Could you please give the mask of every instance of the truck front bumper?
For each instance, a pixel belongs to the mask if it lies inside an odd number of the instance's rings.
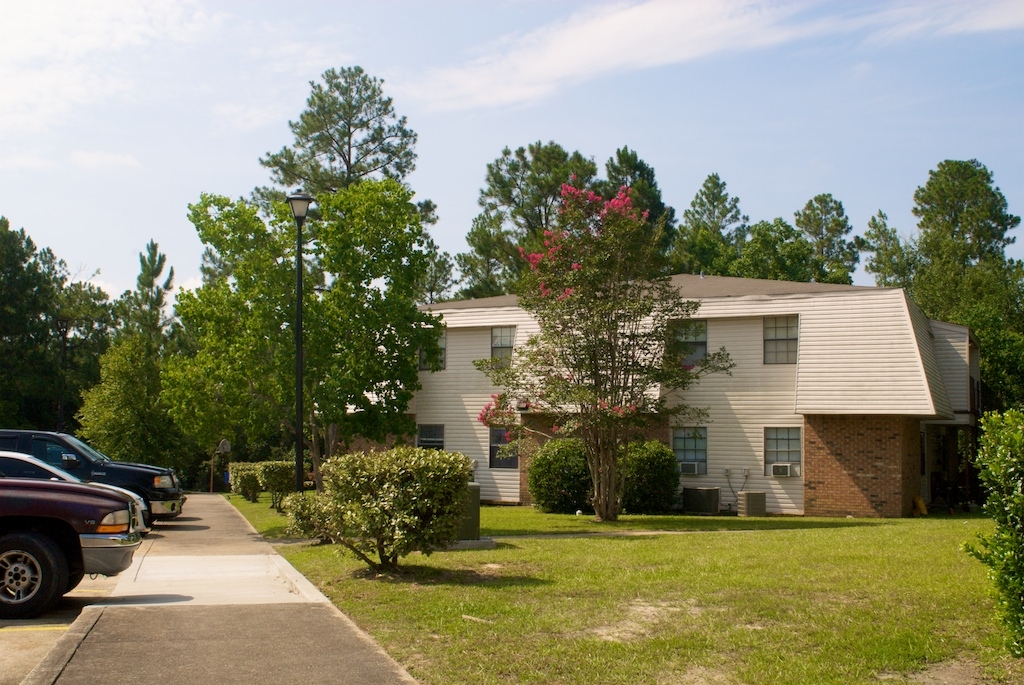
[[[132,562],[134,552],[141,545],[141,537],[138,533],[134,532],[129,534],[80,534],[80,538],[85,574],[100,574],[110,576],[116,575],[130,566]]]
[[[180,515],[184,504],[187,498],[183,494],[179,499],[161,500],[150,500],[150,515],[155,519],[167,519],[176,517]]]

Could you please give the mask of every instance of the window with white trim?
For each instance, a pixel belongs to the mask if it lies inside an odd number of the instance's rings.
[[[427,449],[444,450],[444,424],[419,424],[417,434],[417,447]]]
[[[672,435],[672,447],[682,475],[699,475],[707,473],[707,429],[703,427],[685,427],[673,429]]]
[[[802,460],[802,429],[798,427],[772,428],[765,427],[764,432],[764,447],[765,475],[783,475],[782,472],[776,473],[777,469],[773,469],[773,465],[790,465],[789,473],[783,474],[795,476],[799,474],[799,466]]]
[[[441,332],[439,339],[438,337],[439,357],[440,365],[438,370],[444,370],[446,367],[446,330]],[[421,348],[419,351],[419,370],[430,370],[430,366],[425,351]]]
[[[679,334],[679,339],[683,346],[686,353],[682,364],[687,368],[691,368],[706,357],[708,348],[707,337],[707,320],[691,320],[682,324]]]
[[[519,465],[518,458],[518,454],[514,452],[514,448],[509,448],[505,447],[509,444],[510,433],[506,428],[496,427],[491,427],[489,433],[490,438],[489,453],[489,468],[496,469],[518,469]]]
[[[509,327],[493,327],[491,330],[491,358],[495,358],[501,360],[503,366],[508,366],[511,362],[516,329],[513,325]]]
[[[787,316],[765,317],[763,321],[764,356],[764,364],[795,364],[797,360],[799,320],[797,315],[785,315]]]

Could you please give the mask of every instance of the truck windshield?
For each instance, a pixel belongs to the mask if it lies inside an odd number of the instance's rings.
[[[73,436],[66,436],[68,441],[71,442],[74,446],[94,459],[103,462],[108,462],[113,461],[110,457],[100,452]]]

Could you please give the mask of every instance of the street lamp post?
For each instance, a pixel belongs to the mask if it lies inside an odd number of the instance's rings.
[[[296,413],[295,482],[296,492],[302,492],[304,483],[303,452],[303,342],[302,319],[302,302],[303,248],[302,229],[310,204],[314,201],[311,196],[300,189],[289,195],[287,199],[297,226],[296,255],[296,306],[295,329],[296,364]]]

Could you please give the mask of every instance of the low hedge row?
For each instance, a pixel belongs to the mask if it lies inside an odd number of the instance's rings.
[[[530,463],[528,478],[530,493],[535,505],[544,512],[570,514],[579,511],[592,512],[593,486],[583,444],[579,439],[555,439],[540,446]],[[619,466],[624,482],[622,497],[622,508],[625,513],[648,514],[668,512],[674,503],[679,484],[679,471],[673,451],[666,445],[657,441],[630,443],[620,458]]]
[[[261,492],[270,492],[272,499],[271,506],[280,511],[286,494],[294,490],[294,463],[289,461],[264,461],[262,462],[234,462],[229,465],[229,474],[232,492],[239,494],[251,502],[257,502]]]

